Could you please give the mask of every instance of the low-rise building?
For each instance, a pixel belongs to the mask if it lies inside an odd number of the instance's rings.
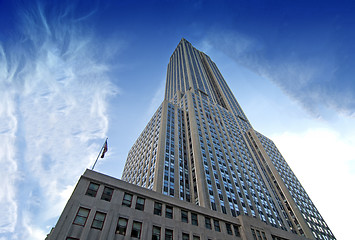
[[[55,227],[48,236],[46,240],[61,239],[71,240],[86,239],[110,239],[114,240],[129,239],[177,239],[190,240],[243,239],[307,239],[301,236],[270,226],[255,218],[241,215],[236,218],[228,215],[159,193],[91,170],[86,170],[79,180],[73,193],[66,205]]]

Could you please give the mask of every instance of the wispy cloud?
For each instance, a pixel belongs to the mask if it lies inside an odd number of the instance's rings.
[[[18,179],[18,170],[16,158],[16,149],[14,145],[15,144],[18,121],[16,116],[15,91],[8,76],[7,66],[5,59],[5,55],[4,50],[0,47],[0,89],[6,89],[0,96],[0,163],[1,165],[0,174],[4,188],[4,190],[0,192],[0,214],[8,217],[2,217],[0,220],[0,234],[14,231],[17,218],[16,187],[16,182]]]
[[[104,48],[95,40],[94,35],[84,28],[82,21],[92,15],[95,8],[79,16],[74,16],[72,12],[75,6],[71,5],[66,7],[53,9],[38,2],[37,4],[21,8],[19,14],[22,24],[15,44],[0,44],[0,157],[2,182],[7,189],[0,194],[0,214],[8,217],[0,219],[0,237],[5,236],[9,239],[34,239],[43,234],[43,227],[35,223],[46,224],[56,217],[66,202],[73,187],[74,182],[95,159],[98,147],[94,140],[105,138],[108,128],[107,98],[117,93],[117,88],[108,77],[110,67],[105,60],[110,58],[107,51],[98,51]],[[25,227],[20,235],[14,231],[21,226]],[[18,220],[27,218],[26,222]]]
[[[286,93],[305,107],[308,111],[317,116],[324,117],[323,109],[332,109],[350,116],[355,114],[355,97],[354,86],[350,80],[354,72],[348,67],[349,63],[342,61],[337,50],[333,49],[337,47],[330,45],[320,39],[319,40],[325,46],[316,52],[313,48],[321,48],[318,46],[312,46],[311,40],[308,45],[306,41],[291,40],[285,42],[285,39],[275,40],[271,41],[269,36],[264,39],[234,31],[213,30],[205,39],[203,44],[207,49],[213,47],[220,50],[240,64],[254,71],[277,84]]]

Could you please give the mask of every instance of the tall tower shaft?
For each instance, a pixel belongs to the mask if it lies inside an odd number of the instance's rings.
[[[122,180],[189,202],[235,217],[242,215],[248,215],[274,227],[313,239],[336,239],[332,233],[283,157],[271,140],[254,130],[214,62],[205,54],[197,50],[183,38],[171,56],[168,66],[164,101],[158,109],[129,152],[123,174]]]

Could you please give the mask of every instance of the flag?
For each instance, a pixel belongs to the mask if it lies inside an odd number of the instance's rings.
[[[104,144],[102,153],[101,158],[104,158],[104,156],[108,149],[107,144],[107,140],[106,138],[105,144]]]

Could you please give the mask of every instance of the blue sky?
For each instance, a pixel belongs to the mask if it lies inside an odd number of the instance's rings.
[[[273,139],[338,239],[353,239],[352,224],[355,210],[343,207],[355,200],[353,188],[355,181],[355,51],[355,3],[351,1],[129,1],[0,1],[0,159],[3,190],[0,194],[0,239],[43,239],[56,222],[80,175],[92,165],[106,137],[109,149],[105,158],[98,163],[96,170],[120,178],[129,149],[163,99],[166,71],[169,58],[181,38],[185,38],[200,50],[208,54],[217,65],[255,129]]]

